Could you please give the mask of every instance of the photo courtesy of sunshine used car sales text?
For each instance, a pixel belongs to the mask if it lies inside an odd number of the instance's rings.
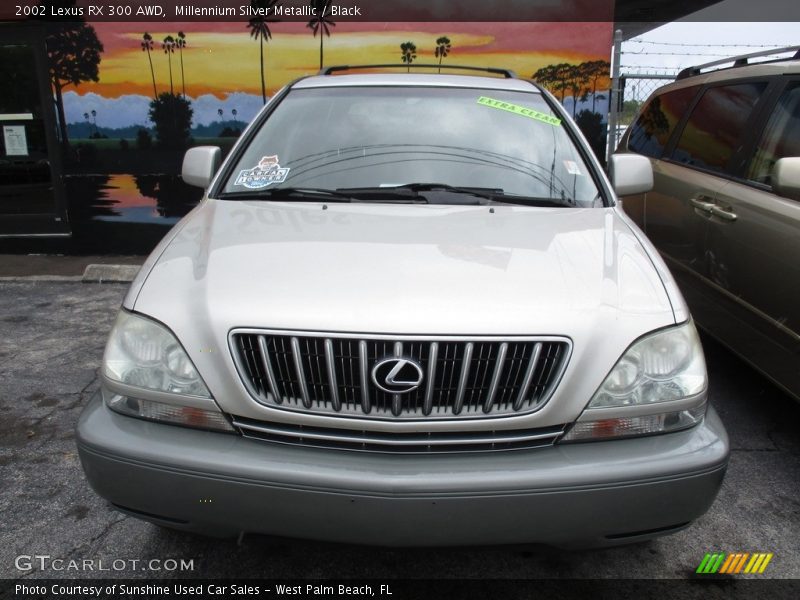
[[[303,583],[277,583],[269,585],[201,583],[180,583],[158,584],[126,583],[109,583],[104,585],[65,583],[50,584],[16,583],[13,592],[19,597],[80,598],[115,598],[138,597],[158,598],[165,597],[251,597],[265,596],[316,597],[391,597],[390,584],[364,584],[348,583],[326,584],[305,582]]]

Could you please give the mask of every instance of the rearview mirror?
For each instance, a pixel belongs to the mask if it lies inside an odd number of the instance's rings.
[[[772,185],[777,194],[794,199],[800,199],[800,157],[786,157],[778,160],[775,164],[772,179]]]
[[[619,196],[625,196],[644,193],[653,189],[653,170],[649,159],[643,156],[635,154],[615,154],[611,156],[609,167],[609,174],[615,193]]]
[[[182,166],[182,178],[187,184],[203,188],[204,189],[208,188],[221,162],[221,148],[214,146],[199,146],[189,149],[185,154]]]

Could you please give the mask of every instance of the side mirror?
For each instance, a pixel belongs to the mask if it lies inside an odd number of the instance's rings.
[[[654,183],[652,166],[648,158],[637,154],[615,154],[611,156],[609,167],[609,175],[616,194],[620,196],[626,196],[644,193],[652,190]]]
[[[200,146],[189,149],[185,154],[182,166],[182,178],[187,184],[203,188],[208,188],[221,162],[221,148],[214,146]]]
[[[800,157],[786,157],[778,160],[775,164],[771,180],[773,188],[779,195],[795,199],[800,199]]]

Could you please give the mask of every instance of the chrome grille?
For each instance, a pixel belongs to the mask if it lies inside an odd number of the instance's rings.
[[[530,449],[551,446],[564,432],[565,425],[524,430],[465,432],[383,432],[306,426],[267,422],[233,416],[233,423],[245,437],[276,443],[348,450],[399,453],[477,452]]]
[[[243,381],[251,395],[262,404],[305,412],[371,418],[462,418],[494,416],[529,412],[540,408],[549,398],[563,373],[570,351],[569,341],[562,338],[543,338],[496,340],[468,339],[447,339],[443,340],[351,337],[248,331],[233,331],[231,342],[234,359]],[[401,394],[380,390],[371,380],[371,370],[377,362],[388,357],[402,357],[416,361],[424,372],[424,378],[418,389]]]

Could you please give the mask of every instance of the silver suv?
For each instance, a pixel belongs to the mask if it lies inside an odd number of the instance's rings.
[[[791,394],[800,400],[800,261],[800,51],[800,46],[785,49],[797,53],[793,59],[747,64],[749,60],[763,56],[763,52],[714,62],[685,70],[674,83],[657,90],[647,102],[621,142],[620,151],[645,155],[651,160],[655,176],[654,190],[624,199],[624,208],[666,258],[699,324]],[[735,67],[706,71],[733,60]]]
[[[724,428],[708,401],[703,351],[683,300],[659,255],[619,208],[614,193],[640,193],[653,185],[649,160],[633,155],[613,158],[613,188],[564,109],[543,89],[502,70],[481,76],[371,73],[337,75],[333,70],[296,81],[274,96],[219,168],[219,148],[193,148],[185,155],[183,179],[207,189],[206,198],[157,246],[129,290],[105,350],[101,390],[85,410],[78,425],[78,447],[86,474],[95,490],[122,511],[164,526],[226,537],[246,532],[383,545],[439,545],[539,542],[566,547],[613,545],[681,530],[709,508],[721,484],[730,451]]]

